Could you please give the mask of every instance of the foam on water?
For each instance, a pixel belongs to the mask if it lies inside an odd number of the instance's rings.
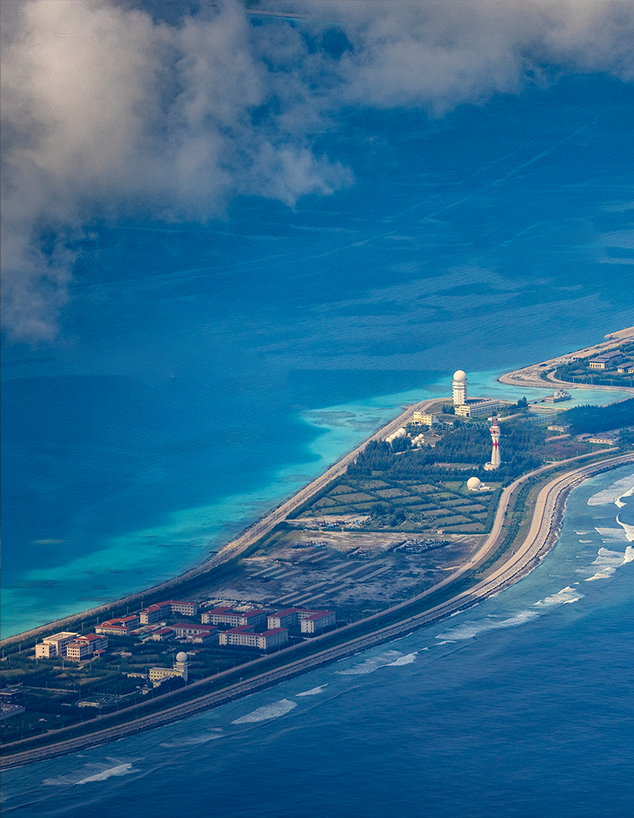
[[[623,496],[630,496],[634,491],[633,476],[628,476],[615,482],[608,488],[600,491],[590,497],[586,504],[590,506],[605,505],[613,503],[621,507],[620,501]]]
[[[41,784],[48,786],[72,786],[104,781],[112,777],[124,776],[134,773],[133,765],[130,761],[112,766],[96,763],[86,765],[81,769],[62,776],[46,779]],[[97,768],[96,772],[93,772],[88,775],[86,773]]]
[[[416,659],[417,651],[400,657],[393,662],[392,662],[387,666],[402,666],[407,665],[413,663]]]
[[[621,528],[596,527],[597,531],[605,542],[622,542],[628,540],[625,531]]]
[[[578,569],[578,573],[582,573],[587,570],[592,570],[593,567],[600,569],[584,581],[589,582],[608,578],[614,574],[617,568],[634,560],[634,547],[628,546],[624,552],[611,551],[603,547],[599,549],[598,556],[587,569]]]
[[[323,690],[328,686],[328,682],[319,686],[296,694],[296,697],[304,697],[317,695],[323,692]]]
[[[533,607],[550,607],[565,604],[569,604],[577,601],[582,597],[572,586],[568,586],[558,592],[535,603]]]
[[[445,644],[449,641],[471,639],[481,633],[498,629],[517,627],[527,623],[544,614],[549,610],[562,605],[575,603],[584,597],[572,586],[567,586],[556,593],[543,598],[534,603],[531,607],[512,614],[490,615],[482,619],[471,620],[437,635],[436,639],[446,640],[438,643],[440,645]]]
[[[336,671],[341,675],[365,675],[374,672],[380,668],[394,665],[397,660],[404,656],[400,651],[390,650],[376,656],[371,657],[360,663],[344,671]]]
[[[200,745],[222,738],[222,728],[214,728],[214,732],[198,736],[186,736],[179,739],[167,742],[162,742],[159,746],[166,748],[176,748]]]
[[[288,713],[295,708],[297,704],[287,699],[283,699],[277,702],[263,706],[233,721],[232,724],[256,723],[280,717]]]

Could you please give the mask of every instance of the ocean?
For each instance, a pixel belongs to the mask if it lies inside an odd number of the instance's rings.
[[[2,450],[4,547],[2,625],[5,636],[163,580],[198,562],[414,400],[448,393],[452,371],[466,369],[473,394],[521,397],[522,393],[494,382],[504,371],[581,347],[633,322],[634,300],[631,235],[632,87],[600,75],[571,77],[479,106],[462,106],[438,120],[412,110],[347,112],[317,141],[327,155],[351,168],[355,184],[328,197],[307,196],[292,209],[250,196],[235,200],[224,218],[204,224],[96,223],[86,230],[58,342],[47,346],[4,345]],[[624,527],[632,504],[587,506],[588,497],[616,481],[616,473],[594,479],[572,495],[561,541],[541,567],[515,587],[451,622],[161,731],[5,774],[5,809],[26,815],[110,815],[121,798],[141,817],[204,809],[221,816],[475,815],[625,816],[634,805],[629,787],[632,565],[617,563],[628,544]],[[577,567],[590,569],[609,574],[586,583],[573,603]],[[610,401],[615,393],[584,393],[576,401]]]

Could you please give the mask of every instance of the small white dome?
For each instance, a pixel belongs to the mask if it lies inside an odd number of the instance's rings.
[[[453,378],[454,381],[462,382],[466,381],[467,375],[466,377],[466,373],[462,370],[458,370],[454,373]]]
[[[475,476],[472,477],[467,480],[467,488],[473,491],[479,489],[481,485],[481,482],[479,478]]]
[[[183,663],[187,663],[188,661],[188,657],[187,653],[180,651],[176,656],[176,662]]]

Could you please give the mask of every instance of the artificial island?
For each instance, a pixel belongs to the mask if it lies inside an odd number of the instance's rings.
[[[426,400],[409,407],[311,483],[255,523],[202,564],[167,583],[4,640],[0,684],[2,704],[3,767],[15,766],[62,754],[180,719],[401,635],[474,605],[523,577],[542,560],[555,543],[570,490],[589,477],[634,461],[634,327],[610,335],[598,345],[501,376],[501,383],[553,389],[550,395],[516,401],[470,397],[467,373],[457,369],[451,384],[451,397]],[[571,389],[620,389],[623,398],[604,407],[578,406],[568,410]]]

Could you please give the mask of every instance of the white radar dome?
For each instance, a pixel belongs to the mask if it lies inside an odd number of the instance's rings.
[[[180,651],[176,656],[176,661],[180,663],[187,663],[188,661],[188,657],[187,653]]]
[[[472,491],[479,489],[481,485],[481,482],[479,478],[475,476],[472,477],[467,480],[467,488]]]
[[[462,370],[458,370],[454,373],[453,378],[454,381],[463,382],[465,381],[467,377],[465,372]]]

